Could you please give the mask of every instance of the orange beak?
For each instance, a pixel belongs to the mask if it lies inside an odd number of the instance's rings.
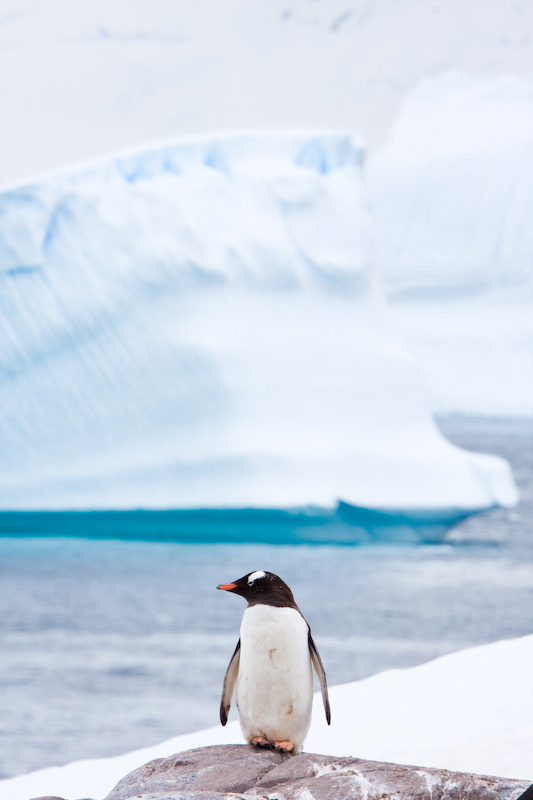
[[[229,584],[224,584],[217,586],[217,589],[224,590],[231,590],[237,587],[235,583],[227,583]]]

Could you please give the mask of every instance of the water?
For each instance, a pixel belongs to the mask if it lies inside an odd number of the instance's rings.
[[[330,546],[247,544],[204,544],[83,539],[52,536],[0,538],[0,622],[2,635],[0,667],[0,777],[5,777],[80,758],[105,756],[156,743],[179,733],[218,724],[218,707],[223,674],[234,648],[244,604],[241,598],[217,592],[215,586],[258,568],[278,572],[289,583],[314,632],[331,684],[357,679],[384,669],[410,666],[470,645],[533,632],[533,423],[446,419],[440,423],[450,438],[466,447],[502,454],[511,460],[523,499],[518,509],[497,511],[468,519],[451,531],[443,545]]]
[[[322,544],[433,543],[440,542],[451,526],[469,516],[469,512],[458,509],[371,510],[339,502],[334,509],[312,508],[285,510],[243,509],[192,510],[64,511],[0,512],[0,536],[59,537],[159,542],[184,542],[198,544],[235,543],[304,544]]]

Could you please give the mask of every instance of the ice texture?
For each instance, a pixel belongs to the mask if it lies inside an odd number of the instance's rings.
[[[0,508],[77,508],[140,507],[213,508],[332,506],[339,500],[367,508],[481,509],[516,502],[516,490],[507,464],[499,458],[469,453],[449,444],[438,431],[430,415],[419,372],[390,319],[374,264],[372,236],[362,178],[363,148],[350,133],[313,131],[192,137],[119,154],[12,189],[0,195],[1,444]]]
[[[533,205],[530,198],[533,181],[533,81],[515,78],[483,80],[455,72],[425,79],[408,97],[394,126],[389,144],[370,160],[368,170],[376,230],[377,253],[394,317],[426,375],[431,404],[435,411],[506,416],[533,416]]]

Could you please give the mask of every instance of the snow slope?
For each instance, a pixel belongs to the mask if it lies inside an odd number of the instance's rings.
[[[305,751],[443,768],[533,781],[533,694],[531,690],[531,664],[533,657],[533,634],[519,639],[498,642],[454,653],[411,669],[387,671],[363,680],[330,688],[332,723],[330,728],[325,724],[321,696],[316,695],[311,729],[305,744]],[[0,800],[26,800],[30,797],[50,794],[68,797],[90,796],[101,800],[125,774],[150,760],[197,747],[214,744],[243,742],[237,720],[227,725],[173,738],[159,745],[112,758],[76,762],[63,767],[46,769],[0,782]]]
[[[456,72],[426,79],[407,99],[394,126],[390,142],[370,160],[368,174],[373,209],[378,256],[394,318],[425,373],[434,411],[515,416],[533,416],[533,205],[530,194],[533,183],[533,82],[509,78],[485,82]]]
[[[481,509],[516,502],[516,491],[506,463],[494,457],[466,453],[446,442],[431,420],[416,368],[390,325],[373,262],[370,228],[361,176],[362,148],[349,134],[289,133],[190,138],[120,155],[73,170],[61,172],[0,195],[1,335],[0,508],[174,507],[178,508],[332,506],[340,499],[364,507]]]
[[[403,99],[421,78],[454,68],[486,77],[514,74],[524,75],[533,72],[533,6],[508,0],[449,0],[442,2],[379,0],[198,0],[152,0],[148,3],[119,0],[0,0],[0,153],[0,183],[135,144],[202,131],[244,128],[329,126],[362,130],[372,146],[383,144]]]

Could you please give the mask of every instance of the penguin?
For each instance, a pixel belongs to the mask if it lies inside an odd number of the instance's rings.
[[[226,725],[234,689],[243,736],[249,744],[294,754],[299,753],[310,726],[313,695],[313,666],[319,678],[327,723],[331,720],[326,674],[308,624],[297,605],[290,589],[281,578],[270,572],[254,571],[233,582],[219,585],[218,589],[241,595],[248,603],[242,619],[239,639],[224,678],[220,710],[221,725]]]

